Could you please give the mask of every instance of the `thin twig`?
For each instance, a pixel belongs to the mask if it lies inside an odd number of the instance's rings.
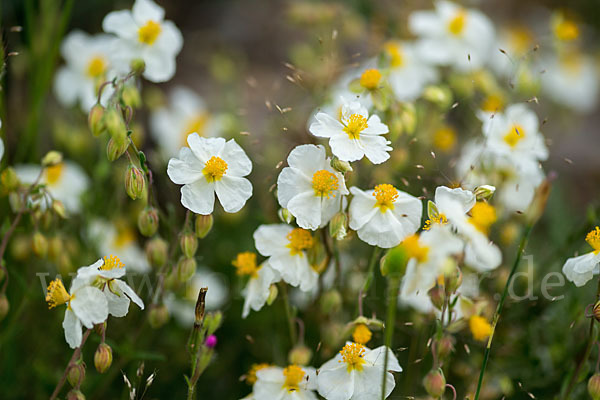
[[[56,387],[49,400],[55,400],[57,397],[65,382],[70,368],[80,356],[82,348],[93,329],[88,329],[84,334],[80,346],[74,351],[70,360],[65,369],[63,374]]]

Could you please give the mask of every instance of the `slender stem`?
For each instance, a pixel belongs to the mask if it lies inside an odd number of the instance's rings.
[[[65,369],[63,374],[49,400],[55,400],[57,397],[65,382],[70,368],[75,362],[79,358],[82,349],[87,339],[91,333],[93,329],[88,329],[84,334],[80,346],[74,351],[70,360]]]
[[[294,318],[293,319],[291,308],[289,302],[289,298],[286,284],[282,283],[280,287],[282,288],[282,295],[286,316],[288,323],[290,338],[291,343],[293,348],[297,341]]]
[[[385,339],[384,343],[386,347],[385,351],[383,372],[382,377],[382,386],[381,399],[384,400],[386,396],[387,373],[387,369],[389,354],[391,350],[393,335],[394,334],[395,322],[396,308],[401,278],[400,276],[390,276],[388,280],[388,294],[387,317],[385,327]]]
[[[485,350],[484,357],[480,373],[476,392],[474,400],[478,400],[480,393],[485,372],[488,362],[490,354],[493,337],[503,308],[504,302],[507,296],[509,287],[512,281],[512,279],[519,265],[532,228],[532,224],[527,225],[522,235],[515,260],[505,285],[502,296],[499,302],[493,318],[491,333],[488,340],[487,346]]]

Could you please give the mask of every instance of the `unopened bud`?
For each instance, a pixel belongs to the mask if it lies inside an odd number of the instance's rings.
[[[454,345],[455,341],[454,337],[449,335],[445,335],[437,342],[436,349],[438,356],[442,360],[449,356],[454,350]]]
[[[423,385],[426,390],[428,394],[434,398],[441,398],[445,392],[446,382],[444,375],[441,369],[436,369],[430,371],[423,380]]]
[[[206,314],[204,318],[203,325],[206,330],[206,335],[213,335],[220,326],[222,322],[223,314],[219,311]]]
[[[443,109],[448,108],[451,104],[453,100],[452,92],[448,87],[436,86],[429,86],[424,89],[423,96],[426,100],[431,102]]]
[[[84,380],[86,371],[85,366],[85,362],[84,364],[81,360],[70,366],[67,375],[67,379],[70,385],[75,388],[79,388]]]
[[[67,400],[84,400],[86,399],[82,392],[80,390],[76,389],[73,389],[67,393]]]
[[[196,215],[195,226],[196,236],[201,239],[205,238],[211,230],[213,225],[213,218],[211,214],[207,215]]]
[[[32,241],[32,248],[34,252],[37,256],[41,258],[45,258],[48,250],[48,242],[44,235],[41,232],[37,231],[33,234]]]
[[[141,104],[141,97],[138,89],[133,85],[127,85],[123,88],[122,95],[122,99],[125,105],[129,106],[133,108],[139,108]]]
[[[129,196],[132,200],[142,197],[145,190],[145,179],[144,172],[140,169],[130,163],[126,171],[125,176],[125,185],[126,191]]]
[[[340,240],[344,239],[347,235],[348,229],[348,220],[345,212],[337,212],[331,220],[329,224],[329,230],[330,236],[336,239],[336,240]]]
[[[541,217],[545,210],[551,187],[550,181],[547,179],[540,184],[536,190],[534,197],[526,213],[526,218],[529,225],[536,223]]]
[[[145,69],[145,64],[144,60],[140,58],[136,58],[131,61],[130,66],[131,70],[137,75],[141,75],[144,71]]]
[[[273,284],[271,284],[271,286],[269,288],[269,295],[266,302],[269,306],[273,304],[273,302],[277,299],[278,295],[278,290],[277,285]]]
[[[437,308],[441,310],[444,304],[445,300],[445,293],[444,288],[437,284],[428,291],[428,295],[431,300],[432,304]]]
[[[159,305],[152,305],[149,310],[148,316],[148,320],[150,325],[153,329],[157,329],[163,326],[169,319],[169,312],[167,308],[164,304]]]
[[[395,276],[401,276],[404,274],[408,260],[408,255],[405,249],[401,244],[389,250],[386,254],[381,260],[380,265],[380,269],[383,276],[388,276],[386,275]]]
[[[5,294],[0,294],[0,321],[1,321],[5,318],[8,313],[10,309],[10,305],[7,298]]]
[[[187,258],[193,258],[197,250],[198,244],[197,239],[193,233],[189,232],[190,233],[185,233],[181,235],[180,242],[180,246],[183,253]]]
[[[342,297],[339,291],[335,289],[331,289],[326,292],[321,296],[320,303],[320,307],[322,312],[327,315],[337,313],[340,309],[342,305]]]
[[[288,362],[291,364],[304,366],[309,364],[312,357],[312,351],[306,346],[301,344],[296,346],[288,353]]]
[[[352,166],[351,165],[348,161],[343,161],[338,158],[334,156],[331,160],[330,164],[332,168],[339,172],[343,174],[347,172],[352,172],[353,170]]]
[[[11,167],[6,167],[0,175],[0,181],[1,185],[0,186],[2,194],[7,194],[15,190],[19,187],[19,180],[17,176],[16,171]]]
[[[52,210],[60,217],[66,220],[67,216],[67,215],[65,207],[63,202],[59,200],[53,200],[52,205]]]
[[[112,137],[107,144],[107,156],[108,160],[112,162],[118,159],[122,155],[123,155],[129,146],[129,142],[125,141],[119,144]]]
[[[597,301],[594,306],[593,309],[593,314],[596,320],[600,322],[600,301]]]
[[[57,165],[61,163],[63,159],[62,153],[61,153],[57,151],[49,151],[43,158],[41,163],[43,167],[49,167]]]
[[[177,276],[179,281],[183,283],[188,281],[195,274],[197,266],[196,262],[194,258],[187,258],[183,257],[178,261],[177,268]]]
[[[403,106],[401,111],[399,115],[403,130],[406,134],[412,135],[415,131],[417,124],[417,114],[415,105],[412,103],[405,103]]]
[[[54,236],[49,239],[48,244],[48,254],[49,258],[53,260],[57,260],[59,256],[63,253],[63,243],[62,239],[58,236]]]
[[[105,108],[100,104],[95,104],[90,111],[88,115],[88,126],[93,135],[97,137],[105,131],[105,127],[103,119]]]
[[[125,123],[123,119],[120,111],[115,108],[108,108],[104,113],[103,122],[108,132],[117,145],[123,145],[127,140],[127,129]]]
[[[152,207],[146,207],[138,216],[138,228],[140,232],[143,236],[150,237],[155,234],[158,228],[159,222],[159,218],[158,213],[156,209]]]
[[[489,200],[494,194],[496,190],[496,187],[491,185],[481,185],[483,186],[479,186],[475,189],[474,193],[476,197],[477,201],[485,200]]]
[[[596,373],[588,380],[588,384],[587,386],[589,395],[594,400],[600,400],[600,373]]]
[[[101,343],[98,347],[95,353],[94,358],[94,364],[96,369],[99,373],[103,373],[107,371],[110,367],[112,363],[113,356],[112,355],[112,350],[110,346],[105,343]]]
[[[462,283],[463,279],[463,275],[461,269],[457,266],[444,274],[444,282],[446,290],[450,293],[455,293]]]
[[[152,266],[157,268],[161,267],[166,263],[168,255],[168,245],[166,241],[162,239],[157,237],[152,239],[148,241],[145,248],[146,254],[148,261]]]
[[[289,224],[293,221],[294,217],[293,216],[288,209],[284,208],[280,208],[278,211],[278,216],[281,221],[287,224]]]

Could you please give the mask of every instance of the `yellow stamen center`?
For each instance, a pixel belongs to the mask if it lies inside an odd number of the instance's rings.
[[[109,255],[111,256],[105,256],[104,259],[104,264],[99,268],[102,270],[111,270],[117,268],[124,268],[124,265],[118,257],[113,255]]]
[[[352,114],[348,119],[346,125],[342,130],[347,133],[350,139],[359,139],[360,133],[367,128],[368,128],[367,119],[363,116],[359,114]]]
[[[49,185],[52,185],[57,183],[61,177],[64,169],[64,163],[60,163],[55,165],[47,167],[45,172],[46,176],[46,180]]]
[[[317,197],[335,197],[335,194],[332,192],[338,189],[338,179],[336,175],[326,170],[320,170],[315,172],[312,179],[312,186]]]
[[[299,385],[303,378],[304,378],[305,374],[304,370],[300,367],[296,365],[290,365],[283,370],[283,374],[285,378],[284,388],[289,392],[299,391]]]
[[[107,64],[103,57],[99,56],[94,56],[96,57],[91,58],[87,66],[87,75],[92,78],[97,78],[103,76],[105,73],[107,68]]]
[[[472,334],[475,339],[479,341],[482,341],[489,337],[492,331],[492,327],[485,317],[474,315],[469,318],[469,327]]]
[[[564,41],[573,41],[579,37],[579,28],[575,22],[568,19],[564,19],[554,25],[554,33],[557,39]]]
[[[596,254],[600,253],[600,227],[596,226],[595,229],[588,233],[585,240],[594,250],[594,254]]]
[[[357,343],[363,345],[369,342],[372,337],[372,333],[366,324],[361,323],[356,325],[353,331],[352,336],[353,340]]]
[[[526,134],[524,129],[523,129],[521,125],[515,124],[514,124],[506,134],[503,139],[510,146],[514,148],[522,139],[524,139]]]
[[[117,234],[113,240],[113,244],[117,249],[121,249],[131,243],[135,242],[136,238],[136,233],[129,227],[127,226],[117,227]]]
[[[260,267],[258,267],[256,262],[257,258],[256,254],[252,252],[243,252],[238,254],[236,258],[232,263],[236,270],[237,275],[243,276],[246,275],[253,277],[253,278],[257,276],[257,273]]]
[[[429,219],[426,220],[424,225],[423,230],[430,230],[431,226],[434,224],[438,224],[443,225],[448,223],[447,217],[442,213],[439,214],[434,216],[433,216]]]
[[[187,138],[189,134],[193,133],[197,133],[201,136],[203,136],[204,129],[206,128],[206,124],[208,120],[208,114],[204,113],[199,113],[199,114],[190,119],[186,122],[184,130],[182,136],[182,145],[183,147],[187,146]]]
[[[363,345],[356,343],[347,343],[340,352],[342,356],[342,360],[347,366],[347,371],[350,372],[353,370],[362,371],[365,361],[363,358],[365,352],[365,348]]]
[[[383,75],[381,73],[378,69],[367,69],[362,73],[360,80],[360,85],[366,89],[373,90],[377,88]]]
[[[466,24],[467,14],[465,10],[459,10],[455,15],[448,23],[447,27],[449,32],[454,35],[457,36],[462,34],[464,30]]]
[[[247,374],[245,379],[248,384],[250,385],[254,385],[254,384],[257,380],[257,378],[256,373],[261,370],[270,366],[266,363],[261,363],[259,364],[253,364]]]
[[[66,290],[63,283],[60,279],[57,278],[49,283],[45,300],[46,300],[48,304],[50,309],[68,302],[73,298]]]
[[[402,244],[409,258],[415,258],[419,264],[420,263],[427,261],[428,256],[429,248],[428,246],[422,246],[419,242],[419,235],[414,234],[404,239]]]
[[[138,29],[138,38],[139,42],[149,45],[152,45],[156,41],[162,30],[162,28],[160,24],[152,20],[148,20],[146,24]]]
[[[451,151],[454,147],[456,143],[457,139],[457,135],[454,129],[450,127],[444,127],[439,129],[434,133],[433,142],[434,147],[439,150],[443,152],[447,152]]]
[[[469,220],[478,230],[484,233],[488,232],[489,228],[497,219],[495,208],[491,205],[487,203],[483,202],[477,202],[471,210],[471,217]]]
[[[393,68],[398,68],[403,66],[404,62],[404,56],[402,52],[401,46],[395,43],[389,42],[385,45],[385,49],[388,54],[390,58],[390,66]]]
[[[290,249],[290,255],[294,256],[297,255],[302,255],[304,250],[311,248],[314,244],[313,237],[309,231],[301,228],[295,228],[286,236],[290,243],[286,246]]]
[[[489,112],[496,112],[502,109],[504,105],[504,102],[501,96],[495,94],[491,94],[486,97],[483,101],[481,105],[481,109],[484,111]]]
[[[394,203],[398,197],[398,193],[397,189],[393,186],[389,184],[380,184],[375,187],[372,195],[376,198],[376,202],[375,206],[380,208],[380,211],[383,213],[390,209],[394,209]]]
[[[204,169],[202,171],[206,178],[210,182],[214,182],[220,180],[226,172],[228,166],[226,162],[221,158],[216,156],[212,156],[206,163]]]

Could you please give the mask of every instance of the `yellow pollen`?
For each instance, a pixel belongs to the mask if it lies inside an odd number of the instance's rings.
[[[456,36],[461,35],[464,30],[466,22],[467,17],[467,13],[461,9],[455,15],[448,23],[447,27],[450,33]]]
[[[564,41],[573,41],[579,37],[579,29],[577,25],[574,21],[567,19],[563,19],[554,25],[554,33],[557,39]]]
[[[203,134],[206,127],[206,124],[208,120],[208,114],[204,113],[198,113],[197,115],[187,121],[182,135],[182,146],[185,147],[187,146],[187,138],[189,134],[193,133],[197,133],[201,136],[205,136]]]
[[[398,197],[398,193],[397,189],[393,186],[389,184],[382,184],[375,186],[374,191],[372,194],[376,199],[376,203],[375,206],[380,208],[380,211],[383,213],[390,209],[394,209],[394,203]]]
[[[122,248],[136,240],[136,236],[135,232],[130,227],[126,226],[122,226],[117,228],[117,233],[113,241],[113,245],[118,249]]]
[[[479,341],[482,341],[489,337],[492,332],[492,327],[485,317],[474,315],[469,318],[469,327],[472,334],[475,339]]]
[[[362,371],[365,361],[363,358],[365,352],[365,348],[363,345],[356,343],[347,343],[340,352],[342,356],[342,360],[347,366],[347,371],[350,372],[353,370]]]
[[[398,43],[389,42],[385,44],[385,50],[388,54],[390,58],[390,66],[393,68],[398,68],[403,66],[404,62],[404,58],[401,47]]]
[[[489,112],[496,112],[503,109],[504,103],[504,102],[501,96],[495,94],[491,94],[486,97],[483,101],[481,105],[481,109],[484,111]]]
[[[433,142],[434,147],[439,150],[443,152],[449,152],[455,147],[457,139],[457,135],[455,130],[450,127],[444,127],[439,129],[434,133]]]
[[[312,186],[317,197],[327,197],[325,198],[335,197],[335,194],[332,192],[338,189],[338,178],[332,173],[326,170],[320,170],[315,172],[312,179]]]
[[[368,128],[367,119],[363,116],[359,114],[353,114],[348,118],[346,126],[342,130],[347,133],[350,139],[359,139],[361,132],[367,128]]]
[[[49,309],[53,308],[59,305],[65,304],[71,300],[73,296],[69,295],[65,288],[63,283],[60,279],[56,278],[55,280],[51,281],[47,288],[46,300],[49,306]]]
[[[97,78],[103,76],[107,69],[107,65],[103,57],[99,56],[94,56],[96,57],[91,58],[87,66],[87,75],[92,78]]]
[[[361,323],[356,325],[353,331],[352,335],[353,341],[361,345],[363,345],[369,342],[372,337],[372,333],[366,324]]]
[[[437,215],[432,217],[431,218],[426,220],[424,225],[423,230],[430,230],[431,226],[434,224],[438,224],[443,225],[448,223],[448,221],[446,217],[443,213],[441,213]]]
[[[487,203],[483,202],[477,202],[471,210],[471,217],[469,221],[479,230],[484,233],[488,232],[489,228],[497,219],[495,208],[491,205]]]
[[[588,233],[585,240],[594,250],[594,254],[596,254],[600,253],[600,227],[596,226],[595,229]]]
[[[284,388],[289,392],[299,391],[299,385],[303,378],[304,378],[305,374],[304,370],[300,367],[296,365],[290,365],[283,370],[283,374],[285,378]]]
[[[138,29],[138,38],[139,42],[149,45],[153,45],[156,40],[160,34],[162,30],[162,28],[160,24],[152,20],[148,20],[146,24]]]
[[[510,128],[510,129],[503,139],[508,145],[514,148],[522,139],[524,139],[526,134],[524,129],[520,125],[516,124]]]
[[[258,267],[256,262],[257,258],[256,254],[252,252],[242,252],[242,253],[237,254],[236,260],[232,261],[232,265],[236,268],[236,273],[241,276],[248,275],[253,277],[253,278],[257,276],[257,273],[260,267]]]
[[[105,256],[104,259],[104,264],[99,268],[102,270],[111,270],[117,268],[122,268],[125,266],[124,265],[118,257],[113,255],[109,255],[111,256]]]
[[[46,180],[49,185],[52,185],[57,183],[61,177],[64,169],[64,163],[60,163],[55,165],[47,167],[45,172],[46,176]]]
[[[373,90],[377,88],[383,75],[381,73],[378,69],[367,69],[362,73],[360,80],[360,85],[369,90]]]
[[[259,364],[253,364],[250,369],[246,375],[245,381],[250,385],[254,385],[254,384],[257,380],[257,378],[256,373],[261,370],[270,366],[266,363],[261,363]]]
[[[404,239],[401,245],[404,247],[409,258],[415,258],[419,264],[420,263],[427,261],[429,249],[430,248],[426,246],[422,246],[419,242],[419,235],[414,234]]]
[[[210,182],[214,182],[220,180],[225,174],[228,167],[227,163],[221,158],[216,156],[212,156],[206,163],[203,171],[202,171],[206,178]]]
[[[301,228],[295,228],[286,236],[290,243],[286,246],[290,249],[290,253],[292,256],[297,255],[302,255],[304,250],[311,248],[314,244],[313,237],[309,231]]]

